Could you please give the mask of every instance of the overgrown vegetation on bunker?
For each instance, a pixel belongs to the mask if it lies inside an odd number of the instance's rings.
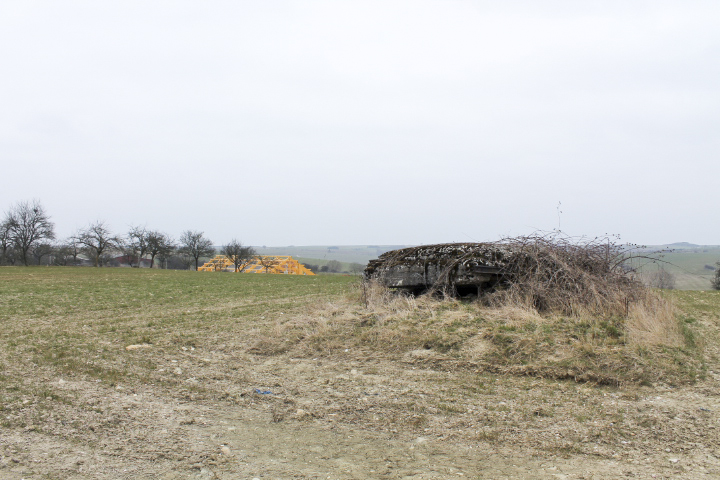
[[[397,340],[400,332],[423,332],[428,339],[423,346],[472,360],[480,368],[514,373],[618,384],[625,382],[651,383],[661,381],[688,382],[703,374],[700,345],[671,300],[641,283],[626,263],[633,256],[628,250],[607,238],[579,240],[555,234],[508,238],[496,243],[432,245],[389,252],[368,267],[363,300],[369,310],[390,311],[382,316],[385,324],[393,323],[391,336]],[[459,302],[456,298],[476,282],[477,296],[469,295],[473,302]],[[424,297],[403,297],[419,281],[424,281]],[[387,291],[388,286],[395,287],[399,295]],[[454,317],[449,323],[444,317]]]

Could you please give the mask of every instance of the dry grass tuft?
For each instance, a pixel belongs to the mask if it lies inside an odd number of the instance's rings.
[[[529,323],[540,325],[547,322],[547,317],[543,316],[537,311],[524,305],[505,305],[507,306],[489,307],[481,308],[485,317],[496,322],[500,322],[509,326],[520,327]]]
[[[626,324],[628,343],[636,345],[666,345],[676,347],[683,346],[683,339],[678,322],[678,315],[674,303],[670,300],[651,292],[646,295],[643,302],[630,305]]]
[[[433,299],[426,296],[417,297],[410,295],[392,291],[375,280],[364,280],[359,287],[359,293],[361,297],[361,301],[364,305],[366,309],[374,314],[383,316],[394,315],[406,316],[415,312],[419,309],[425,308],[430,304],[435,305],[437,302]]]

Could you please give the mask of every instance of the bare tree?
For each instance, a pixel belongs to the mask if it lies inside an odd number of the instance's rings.
[[[181,246],[179,250],[182,254],[194,258],[195,270],[198,270],[199,262],[199,258],[211,256],[215,253],[211,240],[203,236],[203,232],[193,231],[187,230],[182,233],[180,239]]]
[[[54,225],[49,216],[37,200],[33,200],[33,203],[25,202],[21,202],[11,207],[3,223],[5,224],[9,234],[9,240],[16,247],[24,265],[28,266],[28,254],[32,249],[36,245],[43,240],[52,240],[55,238],[54,229]]]
[[[66,243],[59,243],[54,246],[54,255],[53,264],[61,266],[66,266],[69,264],[73,265],[77,255],[78,254],[74,254],[73,248],[70,244]]]
[[[268,273],[270,269],[274,267],[279,264],[279,260],[273,256],[265,256],[261,255],[256,257],[257,262],[265,269],[265,273]]]
[[[101,220],[96,222],[81,230],[77,233],[76,238],[86,252],[93,260],[94,266],[99,267],[102,259],[106,257],[108,252],[118,248],[121,242],[120,238],[112,234],[108,227]]]
[[[337,273],[341,272],[342,270],[342,263],[336,260],[331,260],[327,262],[328,272]]]
[[[153,268],[155,257],[159,255],[162,258],[167,258],[174,251],[176,247],[172,238],[164,233],[157,231],[149,231],[146,233],[147,245],[147,252],[150,256],[151,259],[150,268]]]
[[[651,273],[648,278],[648,282],[650,287],[662,289],[675,289],[675,276],[663,268],[659,268],[656,272]]]
[[[187,264],[183,262],[183,257],[174,255],[176,251],[177,247],[173,242],[172,249],[166,252],[159,252],[157,256],[158,261],[160,268],[164,269],[171,268],[175,268],[177,269],[183,267],[185,269],[189,268]]]
[[[223,247],[221,252],[233,262],[235,268],[235,272],[242,272],[247,266],[253,262],[256,254],[255,250],[252,247],[246,246],[234,239],[231,242]]]
[[[78,261],[78,257],[81,247],[76,238],[72,236],[65,240],[66,241],[56,243],[53,247],[53,264],[61,266],[77,265]]]
[[[350,273],[355,274],[360,274],[364,271],[365,267],[365,266],[359,263],[354,262],[349,265],[349,269]]]
[[[36,245],[32,250],[32,254],[35,259],[37,264],[40,265],[43,257],[50,256],[54,250],[53,246],[50,243],[44,242]]]
[[[148,233],[144,227],[132,226],[127,235],[127,241],[124,246],[124,251],[128,258],[128,262],[132,268],[133,259],[136,259],[138,268],[140,268],[142,259],[148,251]]]
[[[12,240],[10,226],[10,225],[6,217],[0,224],[0,265],[7,264],[14,265],[17,257],[15,246]]]
[[[82,249],[82,245],[79,241],[78,237],[75,235],[68,238],[65,243],[69,250],[70,255],[72,256],[72,265],[79,265],[78,257]]]

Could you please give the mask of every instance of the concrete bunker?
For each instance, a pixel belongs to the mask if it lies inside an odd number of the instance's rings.
[[[387,287],[413,294],[420,294],[427,291],[439,291],[456,296],[479,295],[494,288],[502,279],[505,266],[512,249],[509,245],[497,243],[452,243],[420,246],[389,251],[370,261],[365,271],[366,278],[375,279]]]

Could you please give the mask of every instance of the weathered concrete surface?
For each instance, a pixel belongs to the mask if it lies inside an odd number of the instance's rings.
[[[384,253],[378,259],[370,261],[365,271],[366,277],[375,279],[388,287],[408,290],[415,293],[431,289],[454,290],[460,293],[475,293],[490,288],[500,280],[510,249],[507,245],[482,243],[461,243],[459,244],[441,244],[407,248]]]

